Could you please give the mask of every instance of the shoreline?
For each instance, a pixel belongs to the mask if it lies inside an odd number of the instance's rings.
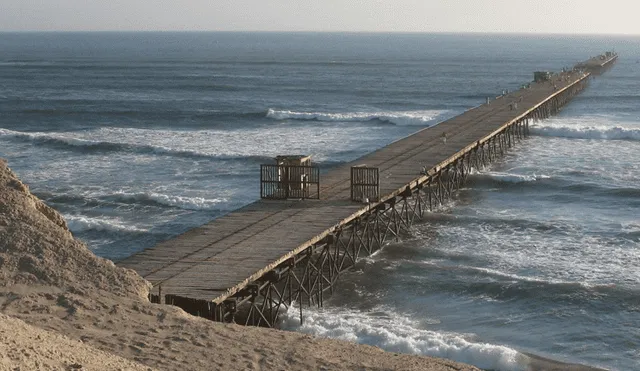
[[[177,307],[150,303],[147,299],[149,284],[133,271],[117,267],[109,260],[97,257],[81,242],[75,239],[59,214],[30,193],[28,189],[7,166],[6,161],[0,161],[0,291],[1,313],[10,319],[2,323],[10,328],[0,333],[0,348],[16,350],[2,354],[0,366],[28,368],[32,361],[41,365],[61,365],[69,369],[117,369],[122,367],[167,370],[228,370],[239,369],[262,370],[278,369],[295,370],[322,369],[326,370],[387,369],[418,370],[479,370],[472,366],[437,358],[384,352],[380,348],[337,340],[317,338],[304,334],[271,329],[217,323],[189,315]],[[60,344],[60,335],[81,346],[71,346],[72,353],[55,351]],[[37,333],[39,353],[24,346],[33,332]]]
[[[1,367],[63,367],[72,368],[78,365],[87,370],[97,369],[222,370],[242,369],[263,370],[277,369],[296,370],[322,369],[327,370],[389,370],[393,369],[434,371],[447,370],[475,371],[480,369],[473,366],[444,359],[418,355],[387,352],[377,347],[290,331],[218,323],[192,316],[175,306],[149,303],[147,296],[151,285],[132,270],[118,267],[110,260],[98,257],[72,235],[63,217],[31,193],[1,159],[0,169],[0,301],[3,305],[0,314],[4,327],[0,327]],[[516,363],[524,370],[602,370],[587,366],[563,363],[531,354],[517,352]],[[36,338],[39,347],[29,346]]]

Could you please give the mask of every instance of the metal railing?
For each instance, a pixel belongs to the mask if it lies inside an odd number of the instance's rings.
[[[379,169],[376,167],[356,166],[351,168],[351,200],[358,202],[371,202],[378,201],[380,196],[380,192]]]
[[[320,177],[319,168],[314,166],[276,165],[262,164],[260,172],[260,195],[262,199],[287,199],[291,198],[304,199],[320,199]]]

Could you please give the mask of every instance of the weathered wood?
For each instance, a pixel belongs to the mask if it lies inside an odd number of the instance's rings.
[[[446,195],[450,195],[461,185],[462,178],[442,185],[440,172],[448,167],[458,169],[471,165],[472,158],[477,163],[486,163],[484,158],[474,157],[479,148],[490,145],[498,152],[515,142],[516,129],[510,129],[534,117],[542,117],[556,99],[588,79],[589,73],[567,72],[553,77],[549,82],[535,84],[469,110],[436,126],[423,129],[323,175],[319,200],[260,200],[119,262],[120,266],[134,269],[156,286],[162,286],[162,293],[221,304],[266,274],[357,219],[386,206],[400,195],[410,194],[414,188],[427,183],[430,191],[421,200],[429,210],[434,202],[441,202]],[[351,168],[363,164],[379,170],[379,198],[373,202],[359,203],[351,201]],[[400,231],[390,229],[391,223],[381,229],[366,233],[366,238],[383,239],[380,233],[397,235]],[[406,206],[399,213],[403,215],[424,213],[423,206]],[[351,236],[352,244],[363,236]],[[321,291],[332,286],[328,283]]]

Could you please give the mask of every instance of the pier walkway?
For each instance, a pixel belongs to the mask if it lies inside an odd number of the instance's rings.
[[[274,326],[279,308],[295,301],[321,304],[323,291],[331,290],[339,272],[354,264],[363,248],[369,253],[381,246],[388,237],[398,236],[413,220],[451,196],[472,167],[480,167],[495,158],[528,132],[529,121],[549,117],[585,86],[590,74],[588,69],[579,69],[555,75],[548,81],[536,83],[497,98],[432,127],[426,128],[322,175],[319,200],[260,200],[123,260],[117,265],[133,269],[153,284],[152,301],[178,305],[190,313],[222,321],[239,321],[236,317],[244,305],[243,323]],[[360,203],[351,201],[351,167],[359,165],[378,168],[380,183],[379,199],[374,202]]]
[[[605,54],[592,57],[586,61],[577,64],[575,67],[588,70],[592,73],[599,73],[604,71],[616,61],[619,56],[613,52],[606,52]]]

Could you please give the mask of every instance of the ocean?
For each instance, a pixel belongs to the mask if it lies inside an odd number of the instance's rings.
[[[281,319],[285,329],[380,346],[385,350],[443,357],[494,370],[522,370],[518,352],[616,370],[640,370],[640,37],[604,36],[306,33],[0,33],[0,154],[32,191],[64,215],[73,233],[99,256],[118,260],[259,199],[259,165],[281,154],[308,153],[325,171],[483,103],[486,98],[531,81],[534,70],[559,70],[613,48],[621,55],[613,69],[591,81],[590,86],[557,116],[533,125],[532,135],[495,163],[474,173],[455,199],[414,226],[411,235],[390,244],[346,274],[323,308],[305,309],[305,322],[300,326],[296,311]]]

